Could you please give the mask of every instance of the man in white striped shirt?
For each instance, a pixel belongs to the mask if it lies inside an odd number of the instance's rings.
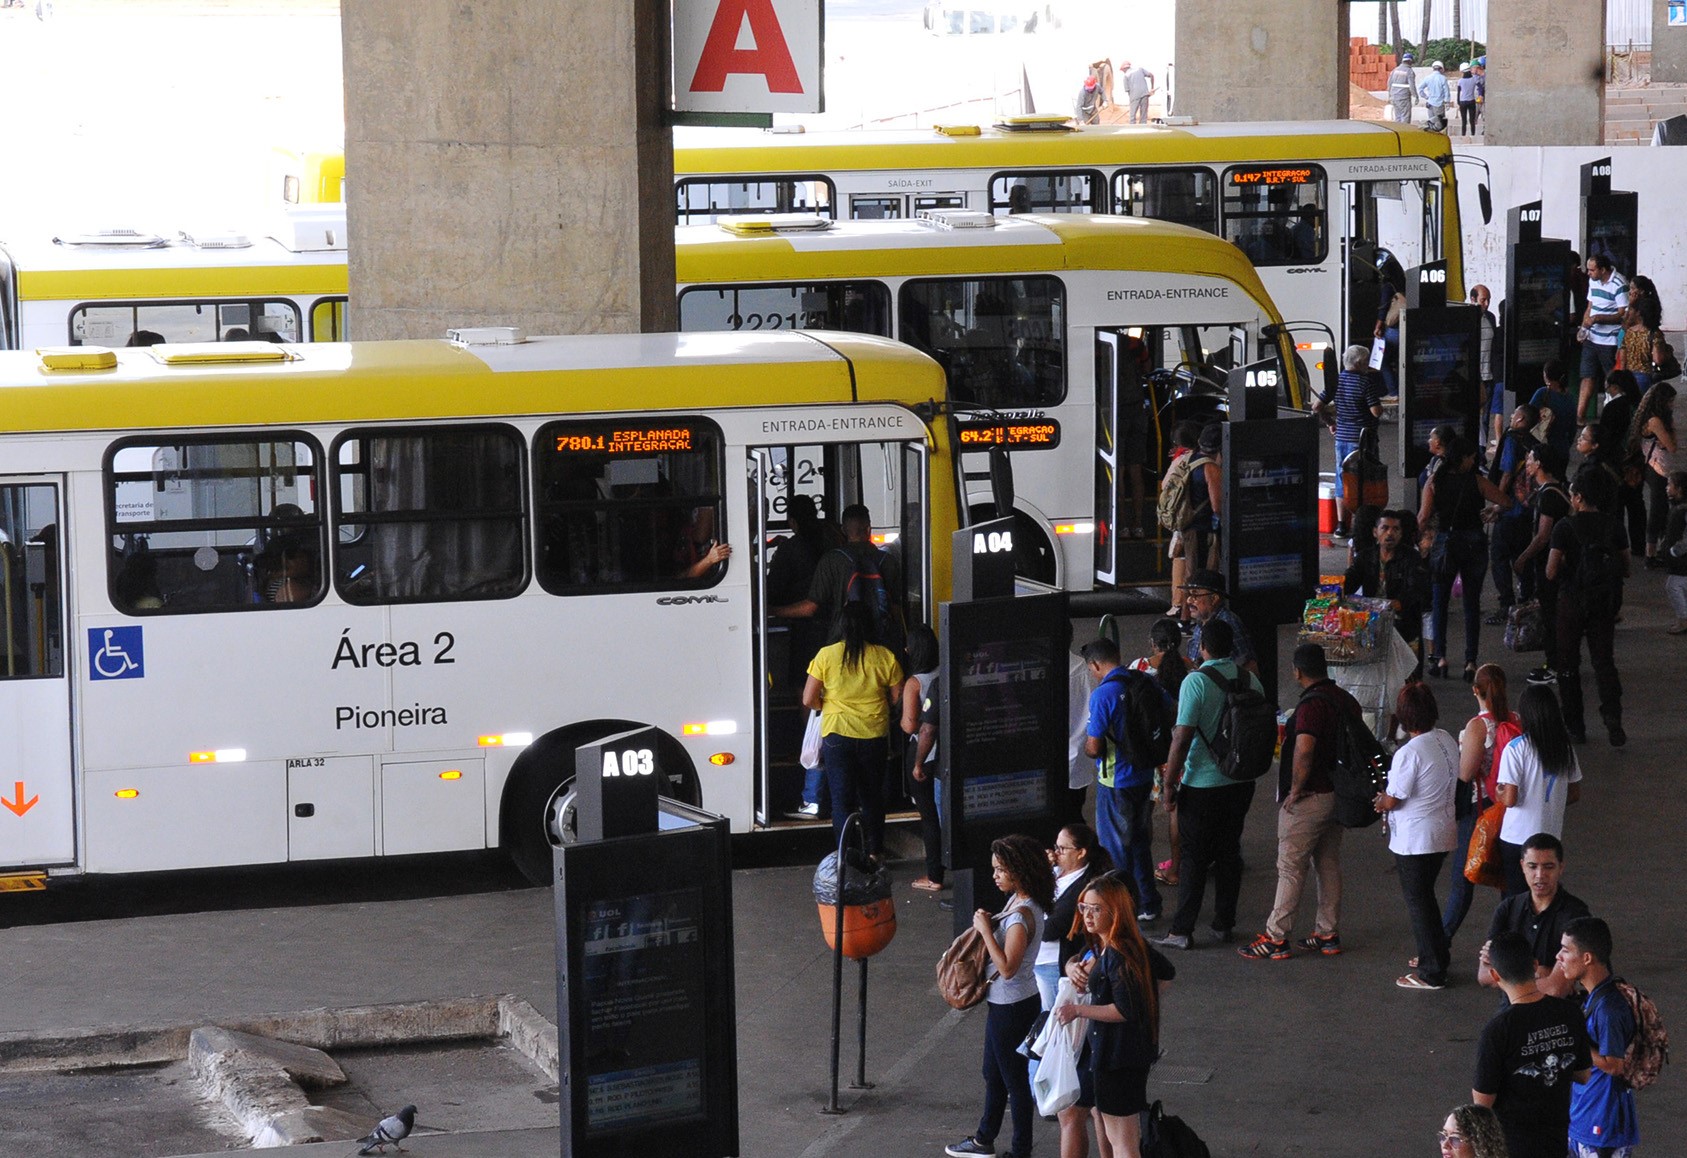
[[[1587,422],[1590,403],[1595,393],[1596,375],[1600,386],[1613,368],[1621,344],[1626,281],[1614,268],[1607,253],[1595,253],[1587,259],[1586,268],[1589,279],[1587,304],[1580,324],[1586,333],[1583,341],[1580,389],[1577,410],[1577,423]]]

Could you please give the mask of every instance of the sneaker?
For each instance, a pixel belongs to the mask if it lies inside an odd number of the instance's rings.
[[[1526,682],[1535,685],[1554,685],[1557,681],[1556,673],[1549,668],[1543,666],[1532,670],[1526,675]]]
[[[981,1143],[970,1136],[956,1143],[946,1146],[945,1153],[956,1158],[968,1158],[968,1156],[994,1156],[996,1152],[993,1143]]]
[[[1292,957],[1292,950],[1286,940],[1274,940],[1262,933],[1249,944],[1236,950],[1238,955],[1246,959],[1255,960],[1283,960]]]
[[[1192,947],[1192,936],[1169,932],[1161,937],[1150,938],[1150,943],[1161,947],[1189,951]]]
[[[1145,924],[1152,923],[1160,919],[1162,914],[1159,910],[1151,911],[1146,910],[1136,914],[1136,918],[1139,924]]]
[[[1316,952],[1326,956],[1333,956],[1340,955],[1343,951],[1339,935],[1323,936],[1315,934],[1301,940],[1296,943],[1299,948],[1309,952]]]
[[[819,814],[819,803],[805,803],[785,814],[792,819],[817,819]]]

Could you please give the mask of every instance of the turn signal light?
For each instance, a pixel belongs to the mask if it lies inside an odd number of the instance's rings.
[[[725,766],[733,764],[735,760],[734,754],[729,752],[718,752],[710,755],[709,761],[712,765],[719,766]]]
[[[460,780],[462,777],[462,771],[455,769],[443,771],[439,773],[439,778],[443,780],[450,781]]]
[[[245,749],[232,748],[208,751],[190,752],[189,757],[190,764],[218,763],[227,762],[244,762],[247,758],[247,753]]]
[[[124,788],[116,791],[115,796],[120,799],[131,799],[138,798],[139,794],[139,790],[132,788]]]

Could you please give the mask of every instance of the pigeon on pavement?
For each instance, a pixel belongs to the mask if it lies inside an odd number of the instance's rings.
[[[385,1145],[392,1144],[399,1152],[405,1149],[398,1144],[410,1134],[415,1124],[416,1106],[406,1105],[393,1115],[383,1118],[367,1136],[358,1140],[361,1148],[357,1151],[357,1155],[369,1155],[375,1153],[385,1153]]]

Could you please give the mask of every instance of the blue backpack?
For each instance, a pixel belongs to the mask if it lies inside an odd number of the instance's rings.
[[[872,617],[876,641],[884,645],[894,647],[898,646],[888,590],[884,576],[886,553],[881,549],[874,549],[870,557],[864,557],[844,548],[837,548],[850,562],[852,569],[843,591],[843,604],[861,603],[866,605]]]

